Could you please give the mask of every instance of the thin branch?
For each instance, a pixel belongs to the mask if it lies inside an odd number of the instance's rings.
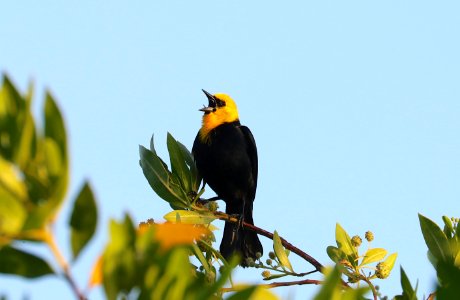
[[[363,279],[368,285],[371,289],[373,296],[374,300],[377,300],[378,294],[378,293],[374,286],[366,276],[363,276]]]
[[[322,284],[322,281],[309,279],[305,279],[305,280],[294,281],[286,282],[274,282],[269,284],[263,285],[261,285],[261,286],[269,288],[282,287],[286,286],[299,285],[303,285],[312,284],[317,285]]]
[[[323,266],[322,264],[308,254],[293,245],[284,239],[285,238],[280,237],[283,246],[287,249],[296,254],[314,266],[317,272],[322,272]],[[246,223],[248,222],[243,221],[242,224],[244,227],[253,231],[268,238],[273,240],[273,234],[252,224]],[[221,212],[215,212],[215,215],[221,220],[228,221],[234,223],[241,222],[235,217],[233,217]]]
[[[294,281],[286,282],[275,282],[268,284],[261,284],[257,286],[268,288],[272,288],[289,286],[298,285],[306,285],[310,284],[317,285],[322,284],[322,281],[316,280],[307,279],[305,280]],[[220,291],[224,293],[233,292],[240,290],[240,288],[236,287],[231,287],[227,288],[221,288]]]
[[[58,247],[53,235],[48,231],[45,235],[45,241],[48,246],[55,257],[57,261],[63,272],[64,277],[69,284],[74,293],[78,300],[86,300],[86,298],[83,294],[79,289],[76,283],[70,273],[69,265],[68,264]]]

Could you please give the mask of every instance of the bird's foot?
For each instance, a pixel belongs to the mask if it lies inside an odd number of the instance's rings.
[[[196,203],[203,205],[205,205],[209,203],[209,202],[218,201],[216,200],[220,200],[222,199],[217,196],[213,197],[208,199],[200,198],[197,199]]]

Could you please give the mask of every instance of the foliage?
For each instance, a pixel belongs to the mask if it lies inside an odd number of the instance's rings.
[[[25,96],[20,94],[5,74],[0,92],[0,257],[0,272],[30,278],[34,278],[52,274],[61,275],[75,288],[68,263],[62,255],[55,241],[52,227],[67,193],[69,173],[69,162],[66,130],[61,112],[50,92],[46,92],[42,113],[43,127],[41,128],[36,124],[31,112],[33,89],[31,84]],[[74,208],[69,226],[72,252],[74,261],[91,239],[95,231],[97,223],[97,211],[94,196],[89,183],[85,182],[74,200]],[[41,257],[24,250],[28,245],[17,241],[35,242],[50,249],[56,258],[59,269],[54,269]],[[75,289],[75,294],[80,298],[81,292]]]
[[[348,283],[357,284],[363,282],[368,285],[375,297],[377,293],[375,286],[371,281],[377,278],[384,279],[388,277],[395,263],[397,255],[396,253],[387,256],[387,251],[382,248],[368,248],[363,255],[359,255],[359,249],[362,243],[361,237],[357,236],[350,237],[346,231],[337,223],[335,232],[337,247],[331,246],[327,247],[327,252],[330,258],[339,266],[338,270],[347,277]],[[374,239],[374,235],[368,231],[365,235],[366,239],[369,243]]]
[[[102,285],[107,299],[270,299],[278,299],[268,288],[298,284],[322,284],[314,300],[338,300],[365,299],[366,295],[384,299],[374,282],[388,277],[395,264],[396,253],[390,254],[385,249],[368,247],[362,252],[362,237],[351,236],[337,223],[335,232],[336,246],[328,246],[327,253],[336,265],[325,268],[304,252],[285,241],[276,231],[272,234],[254,226],[250,229],[273,239],[273,249],[265,260],[261,257],[247,263],[250,267],[260,269],[264,284],[250,285],[232,282],[232,271],[240,262],[238,256],[226,261],[214,246],[214,221],[239,222],[238,218],[218,212],[216,202],[200,198],[204,190],[192,156],[186,147],[167,133],[169,165],[157,155],[152,137],[149,148],[139,147],[141,169],[154,192],[171,206],[172,210],[164,216],[166,222],[156,223],[151,219],[136,226],[128,215],[121,221],[110,220],[108,243],[97,258],[89,278],[89,287]],[[31,112],[33,89],[31,84],[25,95],[19,92],[8,77],[4,74],[0,95],[0,273],[32,279],[46,276],[57,276],[67,281],[76,299],[86,299],[87,295],[77,286],[71,269],[95,234],[98,219],[97,202],[89,182],[84,182],[76,195],[71,200],[73,204],[68,224],[71,258],[64,258],[55,239],[53,225],[66,198],[69,182],[69,161],[67,135],[63,117],[51,93],[46,91],[41,126],[37,124]],[[460,294],[460,251],[458,219],[443,217],[444,229],[426,217],[419,215],[421,230],[428,248],[428,258],[437,271],[438,280],[436,294],[437,299],[452,299]],[[413,287],[402,266],[400,270],[402,291],[395,299],[417,299],[417,286]],[[292,252],[312,263],[316,270],[300,273],[288,258]],[[30,242],[51,249],[54,261],[49,261],[29,250]],[[275,279],[301,277],[301,281],[272,282]],[[311,274],[320,271],[325,276],[320,280],[309,278]],[[364,236],[369,244],[375,239],[369,230]]]
[[[39,127],[31,113],[32,85],[24,96],[16,89],[10,79],[4,74],[0,95],[0,272],[25,278],[35,278],[53,274],[65,279],[77,299],[86,299],[86,296],[76,284],[72,272],[72,267],[94,235],[97,225],[97,204],[89,182],[84,182],[74,199],[69,223],[71,260],[64,258],[55,240],[53,226],[67,193],[69,173],[67,135],[62,115],[51,93],[46,92],[43,113],[43,128]],[[109,241],[96,262],[90,276],[90,288],[102,283],[107,299],[133,297],[141,299],[220,299],[238,260],[227,262],[218,271],[210,262],[218,253],[210,252],[204,257],[199,247],[206,247],[205,241],[213,242],[209,222],[216,218],[203,212],[198,215],[192,211],[175,213],[175,220],[184,222],[157,224],[150,222],[140,227],[134,225],[128,215],[122,222],[111,221]],[[168,135],[168,149],[171,153],[172,173],[168,171],[165,163],[160,159],[149,154],[155,150],[140,149],[146,159],[141,159],[141,165],[155,191],[169,200],[173,208],[188,208],[196,206],[200,181],[190,153],[184,146]],[[238,285],[234,287],[231,299],[260,299],[274,296],[262,287]],[[40,256],[26,250],[30,242],[49,248],[53,254],[55,261],[48,261]],[[200,263],[200,267],[194,266],[189,259],[190,254],[194,254]]]
[[[428,256],[432,264],[436,270],[438,279],[436,295],[438,300],[449,299],[457,299],[460,294],[460,230],[458,224],[460,219],[454,218],[443,217],[444,226],[443,230],[434,222],[420,214],[419,219],[423,235],[428,248]]]

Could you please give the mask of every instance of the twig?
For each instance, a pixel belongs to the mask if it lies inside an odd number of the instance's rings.
[[[86,300],[86,298],[83,294],[79,289],[72,277],[70,273],[70,270],[67,262],[62,254],[59,249],[53,235],[50,232],[46,232],[45,237],[45,241],[48,246],[55,257],[58,263],[62,269],[64,277],[69,284],[71,288],[74,292],[77,299],[82,300]]]
[[[289,286],[298,285],[305,285],[310,284],[317,285],[322,284],[322,281],[316,280],[307,279],[305,280],[294,281],[286,282],[275,282],[268,284],[261,284],[257,286],[259,286],[267,288],[272,288]],[[224,293],[237,291],[240,289],[237,287],[238,288],[232,287],[228,288],[223,288],[219,291],[221,291]]]
[[[285,238],[280,237],[283,246],[287,249],[301,257],[315,267],[316,271],[322,272],[323,265],[306,253],[293,245],[284,239]],[[267,231],[256,226],[243,221],[242,224],[244,227],[249,229],[253,231],[270,239],[273,239],[273,234]],[[221,212],[215,212],[215,215],[221,220],[228,221],[234,223],[241,222],[237,218],[233,217]]]
[[[366,276],[363,276],[363,279],[368,285],[371,289],[373,296],[374,300],[377,300],[378,294],[378,293],[374,286],[370,281],[370,280],[367,279]]]
[[[322,284],[322,281],[309,279],[305,279],[305,280],[294,281],[286,282],[274,282],[269,284],[263,285],[261,285],[268,288],[283,287],[285,286],[300,285],[312,284],[317,285]]]

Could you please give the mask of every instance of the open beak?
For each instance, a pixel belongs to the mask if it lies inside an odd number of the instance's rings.
[[[214,111],[216,107],[216,100],[214,96],[205,90],[203,88],[202,90],[208,99],[209,103],[208,102],[208,107],[204,107],[200,109],[198,110],[203,112],[208,113]]]

